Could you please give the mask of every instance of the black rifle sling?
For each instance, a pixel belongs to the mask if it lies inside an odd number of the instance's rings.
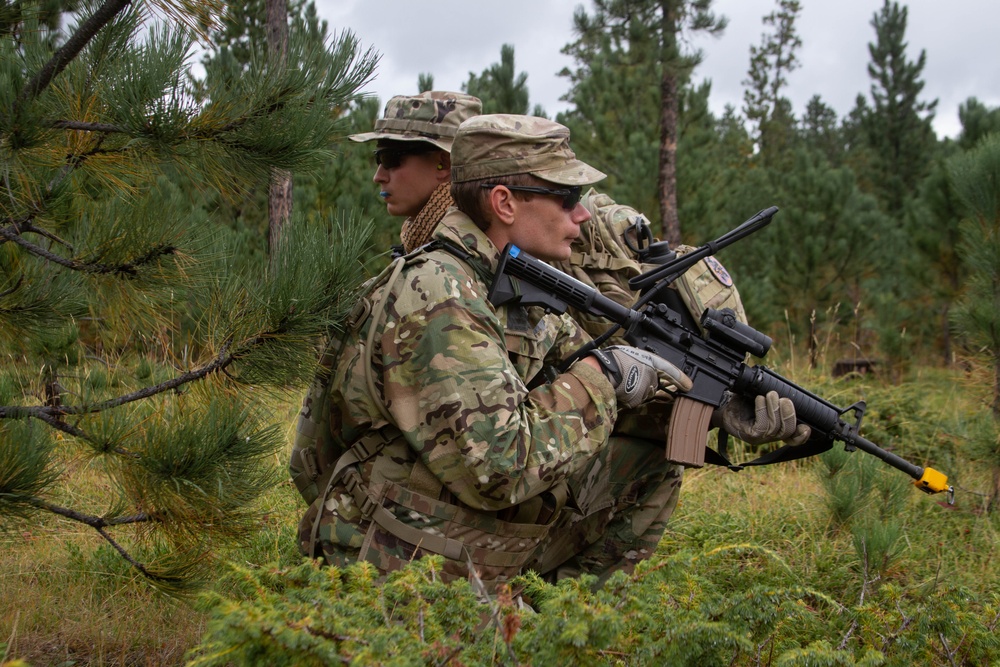
[[[814,433],[807,442],[797,446],[784,445],[753,460],[742,464],[733,464],[727,457],[727,446],[729,434],[719,428],[719,443],[716,450],[706,446],[705,463],[726,467],[736,472],[746,467],[768,465],[815,456],[831,449],[834,441],[830,438]]]

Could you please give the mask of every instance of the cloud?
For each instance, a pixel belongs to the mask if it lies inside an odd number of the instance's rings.
[[[592,12],[592,3],[575,0],[512,0],[502,3],[444,0],[431,4],[391,0],[377,4],[351,0],[317,0],[317,10],[334,31],[349,27],[363,43],[383,53],[376,80],[369,90],[384,101],[394,94],[415,94],[419,74],[431,73],[438,89],[460,90],[471,72],[478,74],[500,59],[500,48],[504,43],[514,44],[517,70],[527,72],[532,104],[541,104],[551,116],[567,107],[560,99],[570,86],[557,72],[574,63],[559,51],[573,40],[572,15],[578,5]],[[940,135],[954,136],[959,130],[957,106],[973,95],[989,106],[1000,106],[1000,48],[994,34],[1000,22],[1000,3],[977,0],[914,0],[900,4],[908,7],[907,56],[913,61],[926,50],[924,101],[939,100],[934,126]],[[786,94],[799,114],[810,98],[817,94],[843,118],[853,107],[858,93],[870,97],[868,43],[876,39],[870,20],[882,6],[882,0],[842,0],[838,2],[803,2],[797,28],[804,44],[798,55],[802,67],[791,73]],[[695,72],[695,80],[712,80],[712,108],[720,114],[726,104],[741,107],[751,44],[759,44],[765,27],[760,19],[778,6],[773,0],[716,0],[712,10],[729,17],[729,25],[721,38],[697,38],[690,44],[703,50],[705,61]]]

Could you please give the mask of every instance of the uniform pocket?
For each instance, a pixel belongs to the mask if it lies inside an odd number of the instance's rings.
[[[548,536],[549,526],[500,520],[493,512],[480,512],[427,497],[387,481],[377,495],[381,499],[371,511],[372,522],[359,557],[372,563],[383,572],[400,569],[411,560],[429,554],[436,554],[445,557],[445,567],[442,576],[445,580],[469,578],[470,566],[489,591],[518,574],[532,560],[538,546]]]

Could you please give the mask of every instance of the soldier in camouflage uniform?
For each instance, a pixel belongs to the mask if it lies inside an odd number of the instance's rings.
[[[588,211],[579,204],[580,188],[605,176],[574,157],[566,127],[538,117],[497,115],[475,117],[461,125],[452,152],[453,195],[458,205],[442,219],[434,236],[441,245],[399,259],[371,284],[334,356],[327,398],[320,406],[305,402],[298,441],[316,440],[315,462],[298,443],[290,466],[295,482],[310,506],[299,527],[302,551],[336,565],[367,559],[385,573],[429,552],[445,556],[444,579],[469,577],[472,571],[488,588],[530,567],[544,574],[591,572],[601,575],[651,556],[675,502],[680,469],[664,460],[663,442],[611,437],[618,411],[648,402],[662,385],[683,386],[691,380],[647,354],[619,346],[582,359],[552,381],[529,391],[526,385],[547,364],[556,364],[589,339],[570,318],[516,306],[494,308],[485,297],[503,245],[511,241],[544,260],[566,259]]]
[[[386,105],[383,118],[376,120],[374,132],[351,135],[350,139],[357,142],[377,142],[375,152],[376,170],[372,179],[379,187],[389,213],[394,216],[406,216],[400,233],[401,246],[394,249],[396,255],[408,253],[430,241],[432,232],[448,208],[453,204],[450,194],[450,152],[455,133],[462,121],[481,113],[482,107],[480,99],[466,94],[443,91],[429,91],[413,96],[393,96]]]
[[[303,552],[337,565],[365,559],[386,573],[428,553],[445,557],[444,580],[475,576],[489,588],[528,568],[553,578],[587,572],[603,577],[652,555],[677,501],[682,469],[664,459],[664,430],[651,428],[646,439],[613,433],[620,414],[648,404],[662,387],[688,388],[691,379],[650,355],[617,345],[584,358],[548,383],[528,390],[528,383],[547,365],[556,365],[590,338],[572,319],[518,306],[495,307],[485,299],[502,248],[510,241],[545,261],[565,261],[589,211],[579,204],[581,189],[604,175],[574,157],[567,128],[539,117],[499,115],[474,117],[460,126],[452,152],[452,195],[458,205],[439,222],[433,245],[398,260],[371,283],[350,319],[350,330],[330,352],[329,376],[317,380],[329,389],[322,401],[305,400],[289,470],[309,506],[298,531]],[[760,411],[747,422],[773,440],[777,432],[767,410],[762,428]]]

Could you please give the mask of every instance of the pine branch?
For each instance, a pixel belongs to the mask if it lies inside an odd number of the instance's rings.
[[[75,510],[50,503],[43,499],[36,497],[26,497],[19,500],[25,503],[37,508],[89,526],[98,530],[110,527],[140,523],[147,523],[157,520],[144,512],[133,516],[108,519],[102,517],[86,514]]]
[[[63,166],[59,173],[46,187],[44,196],[33,206],[33,210],[17,220],[9,220],[10,226],[6,228],[0,228],[0,246],[8,240],[16,240],[9,237],[11,226],[18,234],[26,232],[36,233],[54,242],[59,243],[73,250],[71,245],[47,231],[31,224],[38,215],[46,209],[46,205],[58,186],[76,169],[82,165],[90,156],[100,153],[100,147],[108,134],[104,133],[97,140],[92,149],[84,153],[67,155],[67,164]]]
[[[8,296],[12,294],[18,290],[23,284],[24,276],[22,275],[18,277],[16,282],[10,289],[0,292],[0,298]]]
[[[4,230],[16,234],[32,233],[37,234],[72,251],[73,251],[73,245],[45,229],[36,226],[32,224],[31,220],[34,216],[27,215],[16,221],[10,221],[9,227],[5,228],[0,228],[0,235],[3,235]],[[5,235],[4,238],[0,238],[0,246],[8,240]]]
[[[147,578],[154,581],[165,583],[177,583],[183,580],[179,577],[165,577],[154,573],[150,571],[141,563],[134,558],[102,528],[96,528],[97,532],[107,541],[111,544],[114,549],[128,562]]]
[[[91,149],[84,153],[67,155],[66,164],[61,168],[59,173],[48,185],[46,191],[46,195],[51,195],[56,189],[74,170],[78,168],[91,156],[100,152],[100,148],[108,134],[104,133],[99,136]]]
[[[111,519],[85,514],[72,509],[52,504],[40,498],[34,497],[20,499],[25,503],[63,517],[89,526],[95,529],[122,557],[147,578],[154,581],[171,583],[179,580],[175,577],[163,577],[152,572],[143,564],[136,559],[107,532],[106,528],[123,525],[153,522],[154,518],[144,513],[131,516]]]
[[[48,127],[55,129],[66,129],[70,130],[83,131],[107,133],[125,133],[127,130],[118,126],[110,124],[70,120],[54,120],[47,123]]]
[[[7,241],[12,241],[26,250],[30,253],[71,270],[94,274],[114,274],[126,277],[136,277],[142,267],[153,262],[161,257],[174,254],[178,248],[170,245],[161,245],[153,248],[143,255],[130,262],[115,265],[111,265],[94,262],[84,262],[68,259],[30,242],[23,238],[17,225],[13,225],[6,227],[0,228],[0,237]],[[36,227],[31,231],[37,231]]]
[[[59,416],[95,413],[117,407],[175,389],[193,381],[199,380],[224,369],[236,360],[237,355],[227,353],[228,346],[223,346],[223,351],[211,362],[202,368],[184,373],[170,380],[129,393],[103,402],[90,405],[70,406],[65,405],[55,406],[12,406],[0,407],[0,419],[30,417],[49,423],[53,420],[58,421]]]
[[[224,343],[215,359],[201,368],[187,372],[169,380],[105,401],[89,405],[25,406],[0,406],[0,419],[36,418],[73,435],[79,434],[66,429],[76,428],[62,422],[60,418],[64,416],[97,413],[151,397],[180,387],[191,382],[203,379],[217,372],[225,373],[228,367],[254,349],[269,342],[284,332],[286,321],[282,320],[274,330],[264,332],[244,342],[236,351],[230,352],[231,341]],[[79,435],[91,442],[97,442],[81,431]]]
[[[131,3],[131,0],[107,0],[90,18],[85,21],[73,35],[52,57],[22,90],[12,108],[12,116],[16,117],[19,110],[24,104],[34,99],[43,92],[57,75],[61,73],[100,30]]]
[[[79,428],[64,421],[57,416],[50,414],[38,414],[30,415],[56,429],[74,437],[102,448],[105,443]],[[136,459],[140,458],[140,456],[121,447],[114,447],[109,450],[122,456]]]

